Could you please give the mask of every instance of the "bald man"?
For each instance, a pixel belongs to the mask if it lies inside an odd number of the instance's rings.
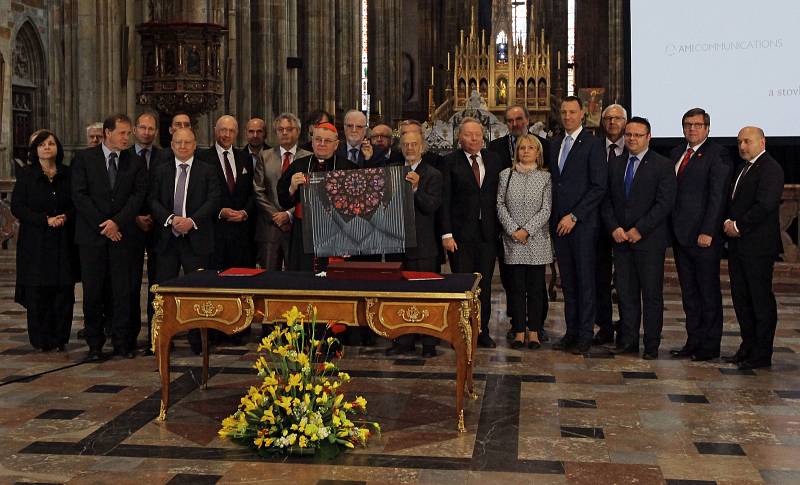
[[[214,166],[218,183],[221,188],[220,209],[215,222],[215,246],[211,261],[211,267],[218,270],[224,270],[231,267],[251,267],[255,265],[254,234],[250,216],[254,215],[255,201],[253,187],[253,170],[251,160],[246,153],[235,149],[233,145],[238,135],[238,123],[232,116],[223,115],[216,122],[214,130],[215,144],[207,149],[197,151],[196,159]]]
[[[370,142],[374,151],[383,151],[383,158],[376,160],[376,164],[380,166],[401,165],[405,163],[403,155],[400,149],[393,149],[393,135],[391,127],[386,124],[378,124],[373,127],[370,134]]]
[[[272,147],[265,143],[266,135],[266,122],[262,119],[257,117],[249,119],[245,127],[245,136],[247,143],[242,149],[250,158],[253,168],[258,163],[262,151],[270,149]]]
[[[739,325],[742,340],[737,352],[724,360],[738,365],[740,371],[771,366],[774,336],[777,323],[776,301],[772,288],[774,262],[780,250],[779,206],[784,186],[784,172],[776,160],[765,151],[766,141],[763,130],[757,127],[750,126],[741,129],[737,138],[739,155],[744,161],[733,177],[727,199],[728,205],[723,228],[728,240],[729,255],[728,264],[732,300]]]

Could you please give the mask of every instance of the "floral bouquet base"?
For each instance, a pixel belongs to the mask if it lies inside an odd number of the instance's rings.
[[[367,401],[359,395],[352,401],[346,401],[341,387],[351,379],[348,374],[340,371],[331,360],[340,355],[332,350],[340,347],[337,339],[331,337],[316,339],[316,308],[309,307],[310,322],[305,322],[306,316],[295,307],[283,315],[287,322],[285,326],[276,325],[273,331],[263,339],[258,348],[259,356],[253,366],[263,380],[259,386],[251,386],[241,401],[236,412],[223,420],[219,435],[240,444],[254,448],[262,457],[279,454],[314,455],[320,458],[332,458],[343,450],[365,445],[373,431],[379,433],[381,428],[376,422],[356,421],[352,417],[365,414]]]

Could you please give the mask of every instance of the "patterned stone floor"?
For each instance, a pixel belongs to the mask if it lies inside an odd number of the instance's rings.
[[[799,484],[800,480],[800,290],[797,268],[780,267],[776,279],[780,315],[773,368],[742,372],[720,362],[700,363],[669,359],[666,349],[683,344],[683,318],[674,270],[668,263],[664,338],[660,360],[646,361],[630,356],[610,356],[596,348],[585,357],[556,352],[547,345],[536,351],[511,351],[504,342],[505,309],[499,282],[495,281],[493,331],[500,346],[494,350],[479,350],[476,369],[478,400],[468,402],[466,413],[467,434],[457,434],[454,419],[454,353],[443,345],[437,358],[385,358],[382,347],[349,348],[341,364],[354,377],[348,392],[363,394],[369,401],[369,418],[381,422],[384,433],[365,448],[342,455],[331,463],[300,459],[266,461],[216,436],[219,420],[234,410],[245,388],[256,381],[250,368],[256,344],[219,348],[211,357],[211,377],[208,390],[198,388],[200,358],[192,356],[184,339],[178,339],[173,356],[172,407],[166,423],[154,422],[159,406],[159,382],[153,357],[82,364],[87,347],[73,337],[83,321],[79,302],[76,306],[72,341],[66,353],[36,353],[27,343],[23,309],[14,303],[13,253],[0,253],[0,483],[31,482],[39,483],[190,484],[233,483],[348,484],[383,483],[456,484],[528,483],[543,484]],[[729,298],[726,294],[723,351],[731,354],[738,344],[738,330]],[[553,302],[546,326],[553,336],[563,333],[563,305]]]

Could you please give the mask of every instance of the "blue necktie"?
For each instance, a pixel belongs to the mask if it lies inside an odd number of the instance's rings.
[[[564,140],[562,152],[558,164],[560,174],[563,170],[563,167],[571,148],[573,140],[571,136],[567,135]]]
[[[635,156],[631,156],[628,163],[625,174],[624,181],[625,195],[627,200],[629,196],[633,181],[635,172],[635,166],[639,159]]]

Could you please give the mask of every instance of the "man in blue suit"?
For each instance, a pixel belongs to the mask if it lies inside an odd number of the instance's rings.
[[[684,346],[670,351],[674,358],[690,357],[695,361],[706,361],[719,357],[723,325],[722,300],[720,284],[720,262],[722,254],[722,224],[731,169],[727,151],[720,145],[708,139],[710,123],[710,116],[702,108],[692,108],[683,115],[682,122],[685,141],[671,151],[670,156],[677,178],[677,196],[671,219],[672,244],[686,320],[687,339]]]
[[[551,227],[557,260],[559,265],[565,306],[566,332],[560,341],[553,345],[553,349],[582,354],[588,352],[592,344],[595,315],[595,262],[599,220],[599,206],[606,192],[607,166],[603,141],[582,128],[584,112],[581,100],[574,96],[568,96],[561,104],[560,114],[565,133],[563,137],[557,138],[552,143],[550,166],[553,184],[552,198]]]

